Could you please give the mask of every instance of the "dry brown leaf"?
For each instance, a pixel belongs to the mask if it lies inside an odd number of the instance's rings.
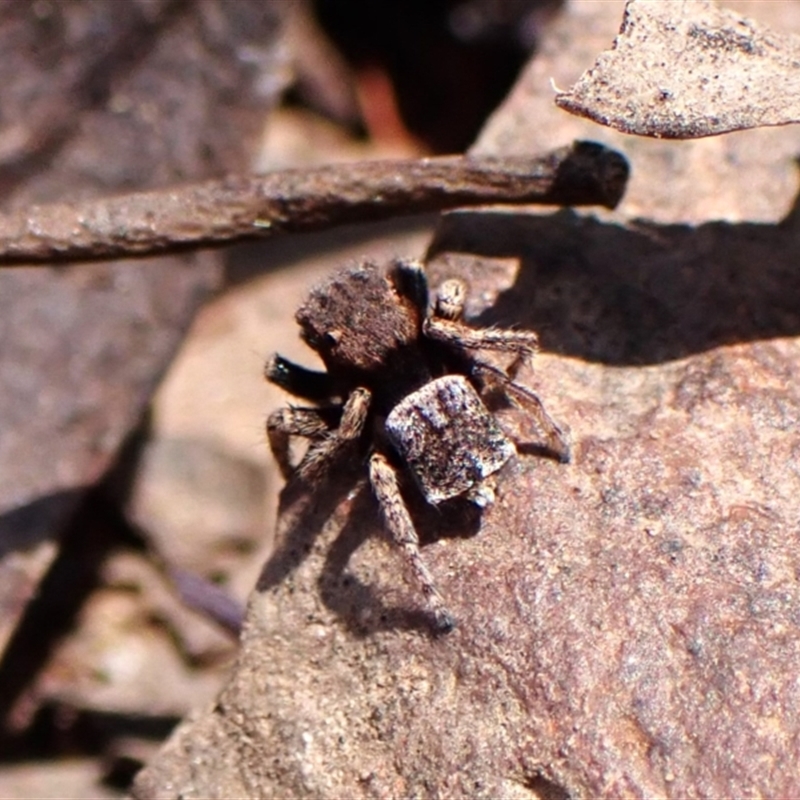
[[[756,127],[782,125],[800,121],[800,37],[779,33],[732,11],[719,8],[709,0],[630,0],[626,6],[622,26],[611,50],[601,54],[593,65],[570,90],[556,94],[556,103],[563,109],[627,133],[661,138],[690,139]]]

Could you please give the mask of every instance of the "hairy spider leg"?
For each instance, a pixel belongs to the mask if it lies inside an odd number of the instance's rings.
[[[362,434],[370,407],[371,393],[365,388],[356,388],[350,395],[343,407],[339,426],[322,439],[312,443],[296,471],[297,478],[306,482],[318,482],[323,479],[326,472],[348,446],[357,440]]]
[[[370,482],[380,507],[384,521],[393,541],[401,550],[423,592],[427,605],[433,616],[436,628],[440,632],[445,633],[455,628],[455,623],[434,583],[433,577],[423,561],[419,545],[419,538],[400,492],[396,470],[382,453],[374,452],[370,458],[369,469]]]
[[[472,368],[472,374],[483,386],[484,391],[496,387],[518,408],[529,413],[543,430],[546,436],[548,449],[557,456],[561,463],[568,463],[570,459],[570,449],[565,434],[557,424],[549,415],[539,397],[530,389],[514,382],[505,372],[491,365],[475,359]]]
[[[443,343],[457,349],[484,350],[492,350],[500,352],[510,352],[526,360],[532,359],[538,351],[538,336],[533,332],[492,328],[474,329],[461,322],[432,316],[426,319],[423,325],[423,334],[429,338]]]
[[[432,317],[423,330],[423,334],[452,345],[457,338],[459,346],[476,349],[491,349],[515,352],[516,356],[505,371],[513,381],[524,364],[531,361],[538,351],[538,337],[534,332],[491,328],[478,330],[466,326],[462,322],[467,292],[466,284],[458,279],[449,279],[441,284],[438,290]],[[454,325],[438,324],[443,323],[454,323]]]
[[[290,452],[291,436],[300,436],[314,441],[325,437],[333,427],[329,418],[331,409],[296,407],[287,407],[272,412],[267,419],[266,428],[269,445],[284,479],[288,480],[294,473],[297,467],[291,463]]]

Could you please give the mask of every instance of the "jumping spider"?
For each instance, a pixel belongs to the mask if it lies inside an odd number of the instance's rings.
[[[313,407],[287,407],[271,414],[266,425],[271,449],[285,478],[296,477],[311,487],[319,484],[342,458],[357,458],[367,465],[369,480],[394,543],[401,548],[421,588],[439,631],[450,631],[455,623],[421,558],[417,533],[398,486],[401,469],[409,471],[426,500],[434,505],[460,496],[482,508],[495,500],[490,478],[516,453],[515,445],[483,402],[499,397],[533,417],[545,434],[548,449],[564,463],[570,458],[566,439],[533,391],[514,382],[518,369],[538,351],[534,332],[493,328],[473,329],[462,321],[466,290],[461,280],[444,281],[431,308],[427,282],[421,263],[396,259],[386,271],[371,263],[340,271],[314,290],[295,315],[305,342],[321,356],[326,372],[312,371],[276,355],[266,363],[266,378],[296,396],[315,403]],[[512,364],[504,371],[478,357],[483,349],[513,354]],[[290,439],[293,435],[309,439],[308,451],[297,466],[291,464]]]

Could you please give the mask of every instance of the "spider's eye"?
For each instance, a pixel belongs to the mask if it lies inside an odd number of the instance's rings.
[[[322,338],[323,343],[328,347],[333,348],[341,341],[342,335],[341,331],[337,330],[332,330],[325,333]]]

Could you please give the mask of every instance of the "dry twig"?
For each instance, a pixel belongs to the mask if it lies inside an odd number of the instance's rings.
[[[596,143],[578,142],[545,155],[528,159],[445,157],[418,160],[361,162],[304,170],[287,170],[260,176],[238,176],[170,189],[144,192],[74,204],[65,203],[36,206],[0,217],[0,265],[14,265],[146,256],[329,227],[340,224],[468,206],[521,203],[616,206],[623,193],[628,173],[627,161],[619,154]]]

